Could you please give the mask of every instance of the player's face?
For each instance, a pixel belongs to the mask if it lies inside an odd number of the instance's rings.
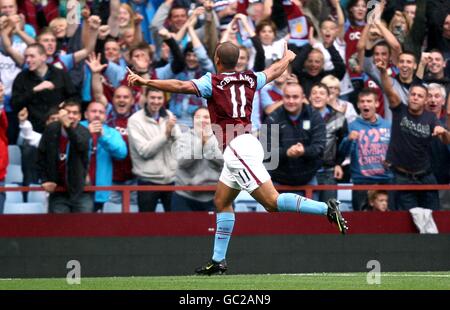
[[[33,47],[31,47],[26,49],[25,54],[25,63],[27,64],[30,71],[34,71],[41,67],[46,61],[47,57],[46,54],[40,54],[37,48]]]
[[[197,68],[199,64],[198,59],[195,53],[193,52],[188,52],[185,57],[185,59],[186,65],[188,69],[193,69]]]
[[[56,51],[56,38],[53,34],[47,33],[48,34],[43,34],[43,35],[39,37],[38,43],[39,43],[44,46],[47,56],[52,56]]]
[[[211,123],[209,111],[206,109],[199,109],[195,114],[193,118],[194,124],[194,128],[196,132],[206,132],[204,131],[210,132],[211,128]]]
[[[0,6],[0,12],[6,15],[7,16],[11,16],[17,14],[17,6],[15,1],[13,0],[2,0]]]
[[[401,54],[399,58],[398,67],[400,71],[400,77],[403,79],[407,79],[412,78],[414,71],[417,67],[417,65],[413,56],[408,54]]]
[[[370,203],[375,212],[376,211],[384,212],[388,210],[388,196],[384,194],[378,194],[375,199]]]
[[[322,110],[327,104],[329,100],[329,96],[327,91],[325,88],[316,86],[312,88],[310,97],[310,101],[313,107],[318,110]]]
[[[374,56],[373,60],[375,64],[379,62],[382,62],[388,64],[389,62],[390,55],[389,53],[389,49],[385,46],[376,46],[374,50]]]
[[[425,108],[426,110],[436,114],[436,116],[440,114],[445,103],[445,97],[443,97],[441,91],[437,88],[432,88],[428,90],[428,95],[427,102]]]
[[[332,44],[336,37],[337,28],[335,23],[331,21],[324,21],[322,24],[321,28],[320,30],[323,41],[326,45]]]
[[[259,33],[259,37],[263,45],[271,45],[273,42],[275,38],[275,34],[273,30],[270,26],[267,25],[263,27]]]
[[[87,122],[99,121],[103,123],[106,119],[106,110],[104,105],[100,103],[91,103],[88,107],[85,113],[85,118],[89,121]]]
[[[304,96],[302,88],[297,84],[287,84],[283,89],[283,105],[285,109],[289,114],[293,115],[297,115],[302,109]]]
[[[160,110],[164,103],[164,97],[163,92],[151,91],[149,91],[147,95],[147,103],[146,108],[147,106],[147,111],[152,115],[156,113]]]
[[[112,100],[113,105],[116,112],[120,115],[125,115],[129,113],[131,109],[131,107],[133,103],[133,97],[131,92],[129,88],[123,87],[119,87],[114,93]]]
[[[248,54],[245,50],[241,49],[240,49],[238,61],[235,69],[237,72],[241,72],[246,70],[247,69],[248,61],[249,59]]]
[[[431,73],[436,74],[440,74],[444,71],[445,63],[445,62],[442,55],[441,54],[436,52],[432,52],[430,55],[430,58],[431,60],[428,66],[428,70],[429,69]]]
[[[120,47],[118,43],[114,41],[108,41],[105,45],[105,58],[109,61],[116,62],[119,60],[120,56]]]
[[[374,95],[370,94],[366,95],[363,95],[359,96],[358,101],[358,109],[360,110],[360,114],[363,119],[372,122],[376,121],[376,109],[378,105],[378,102]]]
[[[307,59],[305,62],[305,66],[307,73],[311,75],[312,76],[316,76],[321,72],[323,68],[324,60],[322,53],[318,51],[314,51],[309,54]]]
[[[68,106],[64,108],[67,112],[67,116],[70,121],[71,121],[71,126],[75,128],[81,119],[81,112],[79,109],[79,107],[74,105],[75,106]]]
[[[172,9],[170,16],[170,22],[173,27],[174,25],[175,30],[178,30],[184,25],[188,18],[187,14],[185,9],[182,8]]]
[[[421,113],[425,107],[426,101],[428,98],[426,90],[421,87],[413,87],[410,89],[409,98],[409,102],[408,107],[411,112],[416,113]]]

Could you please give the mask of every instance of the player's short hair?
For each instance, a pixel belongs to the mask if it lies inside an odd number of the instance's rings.
[[[358,97],[358,102],[361,97],[366,96],[372,95],[377,102],[378,98],[378,94],[375,89],[366,87],[359,92]]]
[[[220,44],[219,44],[216,49],[216,55],[218,56],[220,64],[226,69],[231,70],[229,69],[234,69],[238,61],[239,55],[239,49],[237,46],[230,42],[225,42]]]
[[[36,48],[39,54],[41,55],[45,55],[46,53],[44,46],[39,43],[33,43],[29,45],[28,44],[27,49],[32,48]]]
[[[82,106],[80,102],[77,99],[71,98],[66,100],[61,104],[61,108],[63,109],[67,107],[77,106],[80,113],[82,112]]]

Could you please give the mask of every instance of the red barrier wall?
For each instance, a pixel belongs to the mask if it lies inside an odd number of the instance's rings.
[[[213,235],[215,226],[215,213],[197,212],[182,212],[180,213],[152,213],[130,214],[56,214],[34,215],[6,215],[0,216],[0,237],[104,237],[157,236],[196,236]],[[237,213],[234,235],[262,235],[285,234],[336,234],[337,230],[329,223],[325,217],[290,213]],[[350,226],[349,234],[390,234],[413,233],[418,232],[408,212],[389,212],[385,213],[371,212],[348,212],[344,214]],[[440,233],[450,233],[450,211],[435,211],[433,215]]]

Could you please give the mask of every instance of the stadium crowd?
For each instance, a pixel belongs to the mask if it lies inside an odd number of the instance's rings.
[[[107,201],[121,203],[120,193],[101,191],[89,193],[83,191],[84,185],[209,185],[217,183],[223,162],[220,143],[213,137],[213,128],[204,99],[191,95],[164,93],[154,89],[127,85],[128,68],[145,78],[192,80],[215,70],[213,63],[215,48],[221,42],[231,41],[241,48],[236,71],[262,71],[283,56],[285,41],[297,56],[289,69],[281,76],[256,93],[253,103],[252,133],[265,141],[266,161],[278,160],[276,167],[269,171],[274,182],[281,185],[354,184],[450,184],[450,62],[450,0],[388,0],[384,1],[344,0],[88,0],[0,0],[0,187],[8,183],[8,144],[21,146],[22,185],[39,184],[49,193],[49,213],[100,212]],[[450,208],[450,191],[424,191],[353,191],[352,210],[405,210],[416,207],[433,209]],[[154,211],[160,199],[166,211],[214,210],[213,193],[178,191],[173,192],[138,192],[131,197],[141,212]],[[321,191],[318,199],[323,201],[336,196],[336,191]],[[6,195],[0,192],[0,214],[3,210]],[[54,192],[57,186],[65,187],[65,192]],[[246,101],[237,94],[235,100]]]

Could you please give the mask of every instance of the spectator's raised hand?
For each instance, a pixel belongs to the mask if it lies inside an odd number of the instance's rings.
[[[202,6],[195,8],[192,14],[192,16],[196,16],[197,17],[205,13],[205,8]]]
[[[19,111],[18,116],[19,122],[21,123],[25,122],[28,118],[28,111],[26,107],[24,108],[23,109]]]
[[[245,20],[245,21],[247,20],[247,16],[241,13],[236,14],[234,17],[236,20],[240,20],[239,19],[243,21]]]
[[[161,37],[164,40],[168,40],[172,38],[173,37],[172,33],[165,28],[161,28],[158,32],[158,33]]]
[[[294,83],[299,84],[298,78],[295,74],[291,73],[287,76],[286,83]]]
[[[12,15],[8,18],[10,22],[13,27],[13,31],[17,33],[18,32],[22,30],[23,30],[24,24],[23,20],[22,19],[19,15],[15,14],[17,15]]]
[[[308,34],[308,39],[309,43],[313,48],[314,46],[317,42],[317,41],[314,37],[314,29],[315,28],[311,27],[310,26]]]
[[[85,61],[86,63],[89,67],[93,74],[94,73],[100,73],[109,65],[105,64],[101,64],[101,54],[99,53],[96,55],[93,51],[89,56],[87,60]]]
[[[96,31],[94,30],[98,30],[101,25],[101,19],[100,17],[96,15],[93,15],[88,18],[88,24],[90,29]]]
[[[431,61],[432,60],[431,55],[431,53],[422,52],[420,62],[423,66],[427,66]]]
[[[140,14],[137,13],[136,12],[134,21],[135,25],[136,25],[140,24],[144,19],[144,17]]]
[[[58,113],[59,120],[63,127],[68,128],[72,125],[72,122],[69,117],[68,112],[68,111],[62,108],[61,107]],[[60,108],[62,105],[61,103]]]
[[[99,27],[99,31],[98,38],[101,40],[105,40],[108,35],[109,35],[111,30],[109,26],[110,25],[102,25]]]
[[[14,31],[15,27],[15,25],[11,23],[10,19],[6,16],[2,16],[1,18],[0,16],[0,29],[2,33],[9,35]]]

